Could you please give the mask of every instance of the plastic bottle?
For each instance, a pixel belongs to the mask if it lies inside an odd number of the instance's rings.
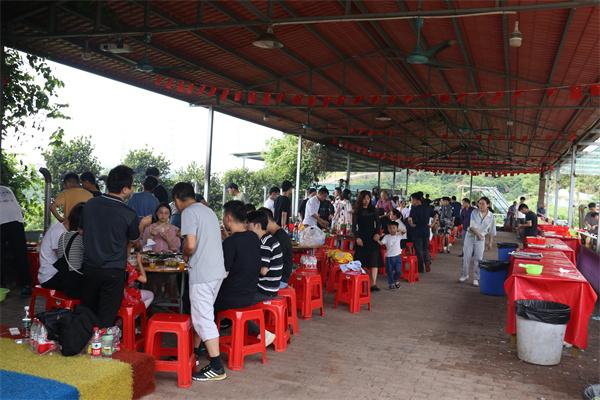
[[[29,316],[29,306],[25,306],[24,309],[25,316],[22,320],[23,334],[25,338],[29,338],[30,337],[31,323],[32,322],[30,317]]]
[[[113,349],[113,341],[114,337],[113,336],[112,330],[113,329],[109,328],[106,330],[106,334],[102,336],[101,340],[102,350],[102,356],[105,357],[112,357]]]
[[[37,352],[38,336],[40,325],[40,321],[36,318],[35,317],[32,323],[30,335],[30,348],[33,352]]]
[[[94,331],[91,342],[91,356],[94,357],[101,357],[102,355],[102,345],[99,328],[95,325],[94,330]]]

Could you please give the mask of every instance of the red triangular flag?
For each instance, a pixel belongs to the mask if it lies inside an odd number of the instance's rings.
[[[361,103],[363,98],[363,96],[362,96],[358,95],[360,96],[355,96],[353,102],[355,105]]]
[[[303,102],[303,98],[304,96],[300,94],[298,94],[293,97],[292,102],[295,105],[299,105]]]
[[[262,101],[263,105],[269,105],[271,100],[271,96],[272,96],[271,92],[264,92]]]
[[[156,76],[156,77],[154,81],[154,84],[157,86],[161,86],[162,80],[163,82],[164,77],[160,75]]]
[[[187,94],[192,94],[194,89],[194,84],[190,83],[187,88]]]
[[[281,92],[277,94],[276,98],[276,102],[277,104],[281,104],[285,99],[285,93],[283,92]]]
[[[206,85],[202,85],[198,88],[197,93],[197,94],[202,95],[204,95],[204,92],[206,88]]]
[[[482,92],[476,92],[478,93],[474,93],[474,100],[477,101],[481,100],[486,94],[485,92],[481,93]]]
[[[207,96],[212,97],[216,95],[218,88],[213,86],[213,87],[210,88],[207,94]]]
[[[381,99],[381,96],[379,95],[375,95],[371,97],[370,101],[371,105],[375,105],[379,103]]]
[[[307,105],[310,107],[314,107],[316,105],[317,99],[315,95],[309,95],[307,101]]]
[[[171,88],[172,90],[173,84],[173,80],[171,78],[167,78],[165,88],[170,90]]]
[[[322,98],[322,104],[324,108],[328,108],[331,101],[331,96],[325,96],[323,97]]]
[[[414,98],[414,96],[412,95],[404,95],[403,98],[404,103],[408,105]]]
[[[243,94],[242,90],[238,90],[234,95],[234,101],[236,102],[240,102],[242,98]]]
[[[548,88],[546,91],[546,93],[547,97],[551,97],[555,95],[558,91],[558,89],[556,88]]]
[[[514,105],[520,96],[521,98],[522,92],[523,94],[522,90],[515,90],[512,94],[512,101]]]
[[[250,104],[255,104],[256,102],[257,95],[255,91],[249,91],[247,97],[247,103]]]
[[[346,98],[347,97],[343,95],[339,95],[341,96],[338,96],[335,103],[337,107],[343,106],[345,102]]]
[[[446,93],[442,93],[444,94],[440,94],[438,97],[440,103],[449,103],[450,101],[450,95]]]
[[[494,104],[495,104],[501,100],[504,96],[504,92],[499,91],[497,92],[496,92],[494,96],[491,100],[491,103]]]
[[[580,100],[582,97],[582,90],[581,86],[571,86],[569,90],[570,90],[570,99],[575,100]]]
[[[458,93],[460,94],[456,95],[456,101],[458,104],[462,104],[464,101],[466,97],[466,93]]]
[[[181,93],[182,91],[183,93],[184,86],[184,82],[182,81],[178,81],[177,86],[177,91]]]
[[[397,98],[398,97],[394,95],[390,95],[388,96],[387,97],[387,102],[388,106],[393,106],[395,103]]]
[[[230,89],[228,88],[224,88],[221,93],[220,96],[220,100],[222,101],[226,101],[228,98],[230,91]]]
[[[590,89],[590,95],[593,96],[599,96],[600,94],[600,84],[596,83],[591,85],[589,91]]]
[[[577,137],[578,136],[574,133],[571,133],[568,138],[569,141],[575,141]]]

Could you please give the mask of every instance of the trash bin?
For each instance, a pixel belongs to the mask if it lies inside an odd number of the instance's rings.
[[[594,384],[589,386],[584,390],[583,394],[583,398],[586,400],[600,400],[600,384]]]
[[[479,260],[480,276],[480,293],[487,295],[498,296],[505,296],[504,287],[504,282],[508,275],[508,271],[509,263],[505,261],[495,260]]]
[[[509,253],[514,251],[518,249],[518,244],[516,243],[504,242],[499,242],[498,244],[497,242],[498,254],[498,259],[501,261],[510,261],[510,257]]]
[[[560,303],[537,300],[516,300],[517,326],[517,347],[519,359],[536,365],[556,365],[560,363],[566,326],[570,318],[570,307]]]

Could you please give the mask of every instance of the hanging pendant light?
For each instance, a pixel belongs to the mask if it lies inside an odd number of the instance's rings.
[[[274,34],[272,26],[269,26],[266,32],[260,35],[253,43],[254,46],[264,49],[278,49],[284,47],[283,43],[277,39],[277,38]]]
[[[516,20],[514,29],[511,35],[509,41],[509,46],[517,48],[521,47],[522,43],[522,34],[519,30],[519,21],[517,21]]]
[[[380,122],[388,122],[392,120],[392,119],[389,115],[382,111],[374,119]]]

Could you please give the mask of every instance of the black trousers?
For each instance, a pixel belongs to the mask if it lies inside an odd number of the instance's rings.
[[[9,273],[6,267],[12,267],[16,273],[18,282],[22,286],[31,286],[30,266],[27,257],[26,238],[23,223],[13,221],[0,225],[1,255],[2,275],[2,286],[6,286]]]
[[[108,269],[89,267],[84,267],[84,271],[82,286],[82,294],[81,298],[82,304],[92,310],[97,316],[100,324],[99,328],[103,328],[113,326],[121,304],[123,296],[126,278],[126,272],[122,269]]]
[[[423,273],[425,271],[425,267],[424,267],[426,263],[430,263],[429,244],[429,237],[412,237],[418,261],[418,269],[419,273]]]
[[[55,289],[63,292],[69,297],[78,299],[81,298],[81,293],[83,276],[74,271],[64,272],[58,271],[52,278],[45,282],[40,285],[44,288]]]

